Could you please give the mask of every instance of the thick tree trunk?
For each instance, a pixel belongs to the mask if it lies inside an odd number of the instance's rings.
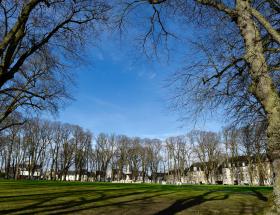
[[[145,170],[141,170],[143,171],[142,174],[142,183],[145,183]]]
[[[274,204],[276,209],[279,215],[280,213],[280,181],[280,159],[279,157],[280,151],[276,151],[275,153],[277,153],[277,157],[273,159],[273,163],[274,181],[274,191],[273,189],[274,197]]]
[[[280,214],[280,97],[269,73],[264,53],[260,32],[252,16],[250,2],[250,0],[236,0],[237,20],[237,24],[243,37],[246,51],[245,55],[245,59],[249,66],[249,72],[252,79],[252,83],[249,90],[258,100],[264,109],[266,113],[268,123],[268,127],[267,131],[269,152],[273,162],[274,180],[274,207],[278,214]]]
[[[15,175],[14,179],[17,180],[18,179],[19,171],[19,164],[17,161],[15,168]]]

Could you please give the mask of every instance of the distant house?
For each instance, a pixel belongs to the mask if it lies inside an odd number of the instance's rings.
[[[184,178],[185,178],[184,182],[194,184],[205,184],[207,183],[206,178],[205,172],[203,167],[201,163],[194,163],[189,169],[189,170]]]
[[[41,172],[37,170],[36,171],[35,170],[33,174],[28,170],[20,170],[19,173],[18,178],[21,179],[30,179],[28,178],[37,179],[41,179]]]
[[[56,180],[67,181],[83,181],[81,182],[90,181],[95,181],[95,174],[88,172],[85,170],[83,170],[81,176],[81,180],[80,178],[80,174],[77,172],[72,170],[68,170],[66,174],[62,172],[58,172],[56,175],[54,171],[48,170],[46,174],[45,175],[44,179],[50,180],[55,178]]]
[[[75,172],[77,171],[71,171],[71,170],[67,172],[66,176],[64,175],[62,175],[61,180],[68,181],[87,181],[89,177],[87,173],[84,170],[82,174],[81,173],[81,178],[80,180],[80,175]]]
[[[112,172],[110,172],[112,178],[112,182],[117,183],[161,183],[166,180],[166,173],[155,173],[151,175],[148,175],[142,171],[132,171],[128,164],[124,170],[125,171],[120,171],[117,169],[113,169]]]
[[[273,179],[272,166],[268,158],[264,154],[260,157],[255,157],[257,156],[249,157],[241,156],[233,158],[227,159],[217,165],[216,171],[210,173],[209,177],[207,182],[205,167],[207,165],[202,165],[202,163],[195,163],[188,169],[187,173],[184,177],[186,183],[195,184],[205,184],[209,183],[213,184],[244,185],[272,185]]]
[[[8,177],[10,178],[23,179],[41,179],[42,177],[42,169],[41,165],[33,164],[35,165],[29,165],[29,163],[25,162],[27,163],[21,163],[14,167],[10,167],[9,169],[5,169],[3,172],[3,174],[4,174],[8,173]],[[7,171],[9,172],[6,172]]]

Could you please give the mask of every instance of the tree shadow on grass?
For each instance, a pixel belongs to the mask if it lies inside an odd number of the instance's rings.
[[[37,194],[27,194],[16,196],[8,196],[0,198],[0,203],[5,206],[5,204],[11,205],[11,203],[17,204],[23,201],[31,202],[32,203],[18,208],[6,209],[0,208],[0,214],[31,214],[38,213],[57,214],[76,213],[89,209],[91,214],[99,214],[93,209],[100,209],[103,211],[108,211],[113,208],[117,208],[121,209],[122,207],[140,205],[139,207],[146,204],[151,206],[154,198],[174,193],[177,191],[163,191],[150,189],[138,191],[134,189],[124,188],[126,189],[108,189],[98,190],[94,189],[86,190],[76,190],[60,192],[49,192]],[[185,199],[180,199],[176,201],[168,207],[156,213],[155,215],[172,215],[176,213],[209,201],[218,201],[226,200],[230,195],[237,192],[220,193],[222,192],[212,190],[204,193],[200,195]],[[267,197],[257,190],[252,189],[251,193],[245,193],[247,194],[255,196],[260,200],[265,202],[267,201]]]
[[[11,201],[23,200],[27,198],[30,199],[36,199],[44,197],[53,196],[57,196],[55,195],[61,196],[62,193],[67,196],[68,195],[72,195],[77,194],[77,195],[81,194],[85,194],[91,192],[96,192],[94,193],[103,192],[108,192],[112,191],[121,192],[124,190],[124,191],[135,190],[135,188],[124,188],[122,189],[100,189],[74,190],[67,191],[61,192],[51,192],[49,191],[44,193],[28,194],[18,195],[0,196],[0,203],[9,201],[13,200]],[[27,189],[26,187],[25,189]]]
[[[219,195],[208,198],[205,198],[210,194],[215,193],[215,191],[210,191],[194,197],[193,198],[183,199],[176,200],[173,204],[163,210],[156,213],[154,214],[157,215],[172,215],[184,210],[201,204],[205,202],[216,200],[224,200],[228,198],[229,196],[229,194]]]
[[[173,215],[177,213],[185,210],[190,208],[201,204],[205,202],[221,200],[225,200],[229,198],[230,194],[225,194],[221,195],[221,194],[210,197],[207,198],[207,196],[213,193],[216,193],[216,191],[211,191],[207,192],[198,196],[192,197],[194,198],[182,199],[176,200],[173,204],[166,208],[154,214],[155,215]],[[266,196],[265,196],[260,192],[254,189],[252,189],[252,191],[251,195],[255,196],[260,200],[265,202],[268,200]],[[244,206],[244,204],[242,208],[247,208]]]
[[[49,213],[61,214],[78,212],[83,210],[87,210],[97,208],[105,207],[122,205],[130,203],[136,201],[140,201],[149,199],[157,196],[170,194],[172,192],[164,192],[152,190],[150,191],[143,191],[137,192],[133,191],[128,192],[124,190],[119,190],[113,189],[112,190],[118,192],[114,194],[108,194],[107,192],[111,190],[111,189],[107,189],[105,190],[76,191],[71,191],[51,193],[47,193],[27,195],[23,195],[25,199],[21,198],[21,201],[27,200],[36,201],[35,203],[22,207],[17,208],[0,210],[0,214],[20,214]],[[72,200],[61,201],[58,199],[64,197],[70,197],[74,199]],[[126,201],[117,199],[123,197],[133,198]],[[13,199],[11,195],[7,202],[12,203]],[[113,203],[108,203],[105,201],[113,201]],[[141,197],[142,194],[145,194],[145,197]],[[93,194],[95,196],[89,196]],[[123,192],[127,192],[123,194]]]
[[[64,210],[68,208],[61,208],[59,209],[64,211],[61,211],[55,212],[55,214],[66,214],[71,213],[75,214],[80,211],[86,210],[90,210],[95,209],[109,207],[116,207],[120,208],[123,206],[131,205],[136,202],[141,201],[149,200],[149,201],[153,198],[165,195],[168,195],[175,192],[169,192],[161,193],[160,191],[156,191],[155,194],[147,196],[134,198],[129,200],[115,202],[113,203],[109,203],[101,205],[93,205],[85,207],[79,208],[76,207],[79,206],[86,204],[91,202],[90,201],[85,203],[84,201],[82,204],[73,205],[75,206],[73,207],[71,207],[70,210]],[[90,213],[93,214],[95,213],[91,211]],[[149,204],[153,203],[151,202],[147,203]],[[95,214],[99,214],[97,211]],[[142,204],[143,206],[143,203]]]
[[[255,189],[252,189],[252,193],[253,192],[256,197],[257,195],[257,197],[259,200],[267,202],[268,200],[269,199],[260,192]]]

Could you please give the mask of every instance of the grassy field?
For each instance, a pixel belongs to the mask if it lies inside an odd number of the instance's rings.
[[[174,186],[170,185],[125,184],[97,183],[60,182],[40,181],[8,181],[2,180],[0,183],[0,214],[85,214],[141,214],[139,215],[151,214],[161,215],[182,214],[261,214],[267,202],[267,198],[271,195],[272,188],[266,187],[217,186],[195,185]]]

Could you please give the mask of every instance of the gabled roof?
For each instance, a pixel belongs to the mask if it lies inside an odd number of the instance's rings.
[[[269,162],[269,160],[267,154],[262,154],[258,156],[257,155],[251,156],[250,157],[242,155],[242,156],[233,157],[225,159],[222,162],[218,161],[214,161],[214,163],[216,163],[218,167],[218,168],[229,167],[231,164],[231,167],[236,166],[234,167],[239,167],[243,166],[243,162],[247,166],[249,162],[256,163],[260,160],[262,162]],[[194,167],[198,168],[203,171],[205,165],[203,165],[203,163],[199,162],[195,162],[186,170],[189,171],[194,171]],[[204,163],[206,164],[209,162]]]

